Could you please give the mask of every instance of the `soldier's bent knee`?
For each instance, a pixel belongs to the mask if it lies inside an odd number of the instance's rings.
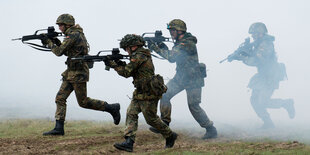
[[[156,123],[157,119],[158,118],[150,118],[146,119],[147,124],[152,126],[152,125]]]
[[[79,106],[83,108],[88,108],[89,107],[88,104],[88,100],[86,97],[84,100],[78,101]]]

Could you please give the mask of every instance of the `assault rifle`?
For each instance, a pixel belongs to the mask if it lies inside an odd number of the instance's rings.
[[[239,45],[238,49],[236,50],[226,58],[220,61],[219,63],[221,63],[227,60],[229,62],[230,62],[234,60],[242,60],[243,57],[252,55],[253,47],[253,43],[250,43],[250,38],[246,38],[244,42],[243,43]]]
[[[56,37],[62,36],[62,33],[60,32],[56,32],[54,27],[52,26],[51,26],[46,29],[44,29],[36,30],[34,34],[33,35],[29,35],[23,36],[20,38],[12,39],[12,41],[19,40],[21,40],[24,44],[28,44],[31,47],[38,50],[45,51],[52,51],[44,45],[39,45],[34,43],[26,42],[24,41],[35,40],[41,40],[47,37],[53,41],[54,41]],[[37,33],[41,31],[47,31],[47,33],[41,33],[39,34]],[[56,43],[59,44],[61,43]]]
[[[151,42],[159,43],[162,42],[169,42],[170,40],[170,38],[166,37],[164,37],[161,30],[157,30],[154,32],[147,32],[142,34],[143,39],[148,43]],[[143,37],[147,34],[154,34],[154,37]]]
[[[146,32],[142,34],[143,39],[147,42],[148,49],[149,47],[150,49],[150,45],[153,43],[157,43],[156,44],[163,42],[173,42],[169,40],[171,39],[167,37],[164,37],[161,30],[157,30],[154,32]],[[162,59],[163,61],[164,58],[157,56],[153,54],[150,54],[153,56],[159,59]],[[154,37],[146,37],[144,36],[148,34],[154,34]]]
[[[118,63],[120,65],[125,65],[124,62],[120,61],[120,59],[128,59],[129,57],[129,55],[124,55],[120,54],[120,52],[119,48],[114,48],[111,50],[106,50],[100,51],[96,54],[98,55],[85,55],[81,57],[70,58],[72,59],[70,60],[82,60],[89,63],[90,64],[95,63],[93,62],[98,62],[103,61],[107,67],[104,69],[109,70],[110,68],[109,60],[110,61],[112,60]],[[99,54],[104,52],[112,52],[112,54],[110,55],[101,55]],[[90,65],[90,68],[92,68],[92,65]]]

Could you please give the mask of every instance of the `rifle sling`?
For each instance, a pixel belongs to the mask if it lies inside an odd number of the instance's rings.
[[[42,51],[50,52],[52,50],[44,46],[33,43],[27,42],[22,42],[25,44],[29,44],[27,45],[35,49]]]
[[[164,60],[166,59],[161,57],[160,57],[153,54],[150,55],[152,56],[159,59]]]

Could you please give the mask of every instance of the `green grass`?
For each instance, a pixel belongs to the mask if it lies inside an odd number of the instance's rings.
[[[116,126],[112,123],[93,121],[66,121],[65,126],[66,136],[42,136],[43,132],[51,130],[54,126],[54,122],[47,120],[6,120],[0,121],[0,154],[131,154],[115,149],[113,146],[114,143],[123,141],[122,135],[124,126]],[[170,149],[163,149],[165,142],[161,136],[150,132],[146,129],[139,129],[134,147],[134,154],[153,154],[157,155],[164,154],[177,155],[182,154],[187,155],[224,154],[233,155],[237,154],[246,155],[252,154],[253,155],[260,154],[264,155],[279,154],[289,155],[294,154],[302,155],[306,154],[310,154],[310,146],[296,141],[279,141],[271,140],[265,137],[260,138],[256,140],[243,140],[231,139],[221,135],[218,139],[204,141],[198,138],[188,136],[187,132],[178,131],[179,137],[174,147]]]

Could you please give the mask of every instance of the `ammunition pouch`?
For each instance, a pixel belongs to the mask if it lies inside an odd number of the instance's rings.
[[[158,74],[156,74],[151,77],[147,78],[145,78],[137,80],[134,81],[134,85],[137,90],[138,93],[144,94],[148,94],[157,96],[161,96],[167,91],[167,87],[164,83],[163,77]]]
[[[207,77],[206,66],[204,63],[199,63],[199,69],[201,73],[201,77],[203,78],[206,78]]]
[[[69,58],[66,59],[68,60],[64,63],[68,66],[68,69],[74,71],[79,70],[83,70],[84,66],[83,68],[85,62],[81,60],[74,60],[74,61]],[[87,64],[88,66],[88,63]]]
[[[157,74],[153,76],[152,77],[150,81],[150,87],[152,92],[154,92],[151,94],[154,94],[158,96],[162,96],[162,94],[164,94],[167,90],[168,88],[167,87],[164,83],[163,77],[161,75]]]

